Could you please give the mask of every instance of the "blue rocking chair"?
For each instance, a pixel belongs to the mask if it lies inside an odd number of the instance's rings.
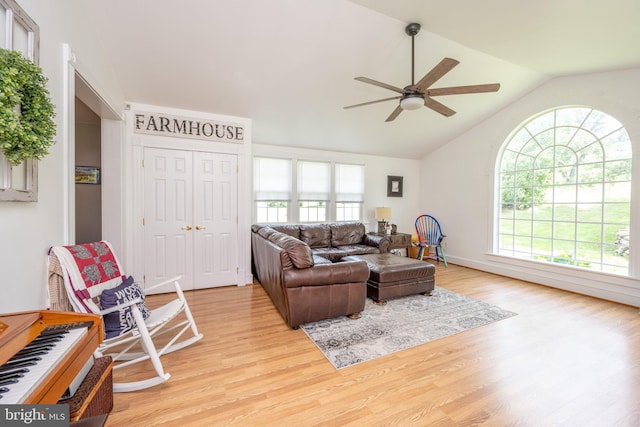
[[[418,217],[415,222],[415,227],[418,238],[419,252],[418,250],[417,260],[422,260],[426,258],[444,262],[445,267],[449,267],[448,266],[442,243],[446,235],[443,234],[439,223],[433,216],[424,214]],[[430,255],[430,247],[435,247],[435,256]]]

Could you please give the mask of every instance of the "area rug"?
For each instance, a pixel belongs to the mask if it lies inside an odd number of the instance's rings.
[[[431,296],[417,295],[391,299],[384,305],[376,305],[368,298],[360,319],[354,320],[345,316],[301,325],[302,329],[317,346],[336,369],[344,368],[426,343],[516,315],[517,314],[437,286]]]

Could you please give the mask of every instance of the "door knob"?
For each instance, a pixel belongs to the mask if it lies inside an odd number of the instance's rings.
[[[197,225],[195,228],[197,229],[195,230],[201,230],[206,229],[206,226]]]
[[[182,226],[181,229],[184,230],[190,231],[192,228],[192,226],[188,225],[186,226]]]

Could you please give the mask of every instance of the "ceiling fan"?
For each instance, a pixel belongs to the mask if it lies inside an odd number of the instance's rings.
[[[411,85],[400,88],[365,77],[356,77],[355,80],[385,88],[401,94],[402,95],[343,107],[347,109],[381,102],[400,99],[399,104],[385,121],[392,121],[404,110],[414,110],[424,106],[429,108],[447,117],[452,116],[456,112],[431,97],[436,96],[491,92],[499,91],[500,83],[450,87],[430,89],[432,85],[459,64],[457,60],[450,58],[445,58],[415,84],[414,77],[414,38],[421,28],[419,23],[411,23],[406,26],[405,31],[412,38],[412,56]]]

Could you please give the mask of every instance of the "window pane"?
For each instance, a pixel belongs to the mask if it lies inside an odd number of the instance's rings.
[[[602,236],[602,225],[598,223],[599,224],[582,223],[584,224],[577,224],[577,235],[576,237],[578,241],[587,242],[601,242]]]
[[[618,182],[613,184],[607,184],[605,188],[604,197],[605,202],[619,202],[629,200],[631,193],[631,182]]]
[[[627,131],[623,128],[622,128],[602,139],[602,143],[606,151],[606,160],[630,159],[632,151],[631,144]]]
[[[569,146],[579,154],[581,160],[585,160],[580,155],[580,150],[593,144],[597,141],[593,134],[589,132],[582,130],[578,130],[575,135]]]
[[[549,238],[541,238],[537,236],[533,240],[533,253],[536,254],[547,255],[551,254],[552,246],[552,240]]]
[[[586,146],[577,152],[581,162],[587,163],[596,162],[600,162],[605,160],[604,152],[603,152],[601,144],[598,141]]]
[[[14,18],[13,25],[13,50],[17,50],[23,53],[24,56],[32,60],[33,60],[33,53],[29,51],[29,31],[16,20]]]
[[[501,167],[501,171],[504,172],[510,172],[514,170],[515,168],[517,157],[517,153],[514,152],[510,150],[506,150],[503,154],[503,161]]]
[[[554,182],[556,185],[561,184],[570,184],[576,182],[577,174],[577,168],[574,166],[565,166],[561,167],[555,168],[554,172]]]
[[[321,222],[326,221],[326,203],[323,201],[306,201],[302,202],[299,202],[299,214],[300,222]]]
[[[583,123],[585,119],[588,115],[592,109],[586,108],[564,108],[556,110],[556,126],[562,126],[566,125],[577,128]]]
[[[532,230],[532,222],[530,221],[521,220],[517,220],[514,222],[515,228],[515,234],[519,236],[531,236]]]
[[[608,203],[603,206],[604,212],[604,222],[607,223],[623,224],[627,226],[630,224],[630,205],[627,203]]]
[[[527,130],[532,134],[535,135],[541,131],[554,127],[555,121],[555,112],[551,111],[543,114],[537,117],[531,121],[526,125]]]
[[[610,134],[614,131],[622,127],[621,123],[612,117],[602,112],[596,110],[592,110],[591,114],[587,117],[586,121],[582,124],[582,128],[586,129],[595,134],[598,138],[602,138]]]
[[[574,185],[560,185],[554,187],[554,196],[553,200],[556,204],[559,203],[575,202],[577,198],[576,192],[578,187]]]
[[[257,223],[287,223],[287,213],[288,203],[281,201],[260,201],[256,202],[257,210]]]
[[[630,158],[625,160],[608,162],[605,163],[605,180],[609,182],[622,181],[631,181],[631,162]]]
[[[603,184],[595,184],[593,185],[585,184],[583,185],[578,185],[578,202],[583,203],[602,202],[603,198]]]
[[[593,183],[602,182],[604,176],[603,173],[603,163],[593,163],[589,164],[580,165],[578,169],[578,179],[577,179],[579,183]]]
[[[568,145],[575,135],[577,129],[574,127],[565,126],[556,128],[555,132],[555,139],[557,144]]]
[[[502,233],[511,234],[513,234],[513,221],[511,220],[507,220],[503,219],[501,220],[500,221],[500,229]]]
[[[361,220],[361,211],[362,211],[360,203],[352,203],[336,202],[336,221],[357,221]]]
[[[552,238],[552,221],[535,221],[533,224],[533,235],[537,238]]]
[[[573,240],[575,239],[576,228],[576,224],[572,222],[561,222],[555,221],[554,226],[553,235],[554,239]]]
[[[578,253],[577,258],[581,259],[587,262],[596,263],[601,263],[602,261],[601,250],[602,252],[602,245],[597,243],[583,243],[581,242],[576,245]]]
[[[537,205],[533,208],[533,217],[539,220],[551,220],[553,213],[553,204],[541,204]]]
[[[602,204],[578,204],[578,215],[577,220],[581,222],[596,222],[600,223],[602,220]]]

